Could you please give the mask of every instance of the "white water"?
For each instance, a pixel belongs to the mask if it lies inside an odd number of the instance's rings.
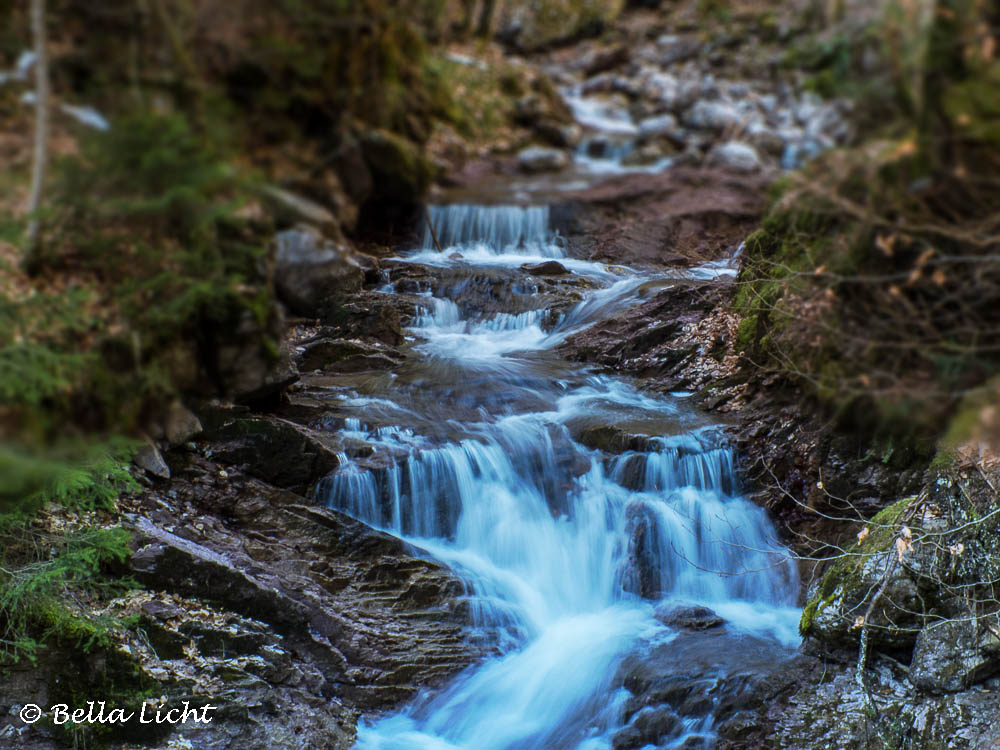
[[[399,713],[360,727],[357,747],[366,750],[606,750],[623,721],[621,686],[612,682],[619,662],[642,641],[670,639],[672,632],[652,617],[654,600],[673,599],[706,604],[728,620],[727,628],[773,639],[776,652],[797,643],[796,574],[764,512],[738,495],[732,453],[719,434],[677,400],[643,395],[619,379],[585,375],[553,381],[537,357],[574,332],[631,304],[642,279],[627,278],[590,294],[551,331],[542,330],[544,310],[466,320],[453,300],[429,298],[428,310],[414,322],[424,355],[464,372],[487,371],[499,379],[478,396],[478,417],[461,423],[462,438],[434,444],[402,427],[368,428],[359,417],[346,420],[349,433],[407,458],[376,472],[348,464],[326,478],[317,492],[328,504],[420,546],[458,572],[471,585],[470,606],[474,624],[494,640],[502,654],[469,669],[442,690],[427,693]],[[432,211],[440,235],[458,247],[483,241],[492,252],[558,252],[540,210],[460,206]],[[592,419],[674,427],[674,432],[649,441],[648,449],[607,457],[574,441],[572,425]],[[490,396],[501,394],[515,404],[519,393],[538,407],[492,412]],[[711,718],[688,721],[687,730],[711,738]],[[380,407],[380,413],[403,413],[405,409]]]

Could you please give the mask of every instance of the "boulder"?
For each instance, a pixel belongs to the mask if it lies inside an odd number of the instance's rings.
[[[910,666],[910,678],[915,686],[929,693],[956,692],[967,688],[1000,670],[1000,637],[984,627],[982,634],[976,618],[968,614],[964,617],[932,623],[923,628],[917,636]],[[995,625],[997,619],[994,615],[991,619]]]
[[[375,370],[390,369],[400,364],[400,356],[397,350],[384,346],[380,347],[357,341],[324,338],[306,344],[298,357],[298,362],[301,369],[306,372],[319,369],[337,372],[357,372]]]
[[[174,401],[168,408],[164,425],[166,439],[173,445],[179,445],[187,442],[202,432],[203,428],[197,416],[190,410],[178,401]]]
[[[638,125],[640,139],[645,140],[661,137],[669,137],[677,132],[678,127],[678,123],[675,117],[670,114],[665,114],[660,116],[648,118],[641,121]]]
[[[397,346],[403,342],[402,324],[399,310],[396,305],[403,304],[406,300],[396,299],[387,299],[387,296],[372,292],[366,292],[354,296],[350,302],[343,304],[336,300],[329,301],[321,316],[323,323],[331,328],[330,334],[340,338],[358,338],[379,341],[390,346]]]
[[[625,0],[534,0],[530,3],[516,2],[503,4],[497,37],[523,52],[535,51],[586,36],[594,36],[600,33],[608,23],[617,17],[625,5]]]
[[[283,321],[279,308],[267,330],[263,330],[257,318],[248,310],[243,314],[231,338],[218,347],[216,354],[216,368],[224,393],[234,401],[247,404],[264,401],[282,392],[299,378],[299,373],[291,358],[287,342],[281,342],[276,351],[266,345],[265,341],[275,342],[279,336],[273,329]]]
[[[311,227],[305,226],[281,232],[275,237],[275,284],[279,296],[295,314],[311,317],[318,317],[324,303],[331,297],[343,297],[359,291],[364,283],[365,273],[346,240],[341,236],[331,240]]]
[[[524,149],[518,155],[518,164],[521,170],[528,173],[537,173],[557,171],[563,169],[569,165],[569,158],[565,152],[556,148],[535,146]]]
[[[741,124],[743,117],[735,105],[722,101],[715,101],[699,100],[689,108],[684,117],[684,123],[691,128],[720,132],[729,128],[734,128]]]
[[[567,268],[557,261],[551,260],[533,264],[525,264],[521,266],[522,270],[532,274],[541,276],[562,275],[571,273]]]
[[[232,466],[245,467],[248,473],[278,487],[304,492],[313,484],[340,464],[337,454],[341,448],[321,434],[287,420],[272,417],[237,419],[224,425],[209,436],[213,440],[212,455],[215,460]]]
[[[372,193],[365,206],[369,221],[402,218],[419,205],[432,180],[434,169],[432,164],[417,145],[403,137],[385,130],[373,130],[360,133],[360,143],[365,162],[371,174],[372,182]]]
[[[738,141],[729,141],[713,147],[708,156],[708,162],[712,165],[744,172],[750,172],[758,170],[763,166],[761,159],[754,147],[746,143]]]
[[[662,623],[675,628],[683,628],[695,630],[704,630],[720,626],[726,621],[717,615],[714,611],[706,607],[695,605],[689,605],[673,602],[665,602],[657,607],[654,611],[654,617]]]

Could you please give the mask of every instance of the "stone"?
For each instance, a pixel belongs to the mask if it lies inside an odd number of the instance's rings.
[[[713,165],[744,172],[751,172],[761,169],[763,164],[759,155],[752,145],[738,141],[729,141],[716,146],[709,152],[708,163]]]
[[[365,292],[354,296],[345,305],[331,299],[322,314],[321,321],[335,332],[337,337],[371,339],[396,347],[403,342],[402,324],[400,312],[394,304],[398,300],[387,300],[386,296],[373,292]]]
[[[621,13],[626,0],[533,0],[530,12],[525,13],[518,3],[503,4],[498,25],[497,38],[523,52],[532,52],[585,36],[596,36]]]
[[[148,440],[133,456],[133,461],[135,465],[142,469],[150,475],[162,479],[169,479],[171,476],[171,472],[162,455],[157,446]]]
[[[284,419],[270,417],[236,419],[220,427],[209,436],[213,442],[212,455],[215,460],[232,466],[245,467],[247,473],[283,489],[306,492],[314,483],[341,464],[337,454],[341,448],[325,435]]]
[[[671,135],[677,131],[678,123],[675,117],[669,114],[659,116],[645,119],[638,124],[639,134],[640,139],[648,139]]]
[[[582,129],[574,123],[565,123],[546,117],[535,123],[534,130],[545,141],[558,148],[570,148],[579,142],[582,136]]]
[[[603,47],[591,50],[578,61],[577,67],[587,78],[607,71],[627,63],[630,57],[630,49],[622,43],[608,47]]]
[[[518,164],[521,170],[527,173],[537,173],[557,171],[561,170],[569,165],[569,158],[565,152],[556,148],[535,146],[524,149],[518,155]]]
[[[304,226],[278,233],[275,238],[275,285],[279,296],[294,313],[310,317],[317,317],[326,301],[331,297],[344,297],[359,291],[364,283],[365,271],[353,256],[352,249],[342,237],[330,239],[311,227]]]
[[[522,270],[532,274],[541,276],[562,275],[571,273],[564,265],[555,260],[551,260],[533,264],[525,264],[521,266]]]
[[[980,634],[977,620],[970,615],[931,624],[923,628],[917,636],[910,665],[910,678],[915,686],[929,693],[957,692],[965,689],[1000,670],[1000,652],[989,649],[990,641],[997,641],[996,637],[989,638],[990,633]]]
[[[708,130],[718,132],[739,126],[743,120],[743,116],[733,104],[721,101],[715,101],[699,100],[685,113],[684,122],[687,126],[697,129]]]
[[[671,627],[698,630],[704,630],[720,626],[726,621],[717,615],[714,611],[706,607],[695,605],[688,605],[672,602],[667,602],[658,606],[654,611],[654,617],[661,622]]]
[[[235,329],[235,336],[218,348],[216,366],[227,396],[236,402],[247,404],[262,402],[279,394],[299,379],[299,373],[291,358],[287,341],[282,341],[278,347],[277,354],[261,345],[260,340],[264,335],[276,337],[273,330],[262,331],[260,323],[248,309],[241,318]],[[273,319],[279,323],[282,319],[280,309]]]
[[[333,213],[325,207],[309,199],[278,186],[270,185],[264,187],[264,194],[268,201],[268,206],[279,225],[288,224],[308,223],[327,231],[339,231],[339,223]]]
[[[360,134],[361,149],[372,178],[372,193],[367,204],[377,205],[381,215],[402,215],[420,204],[433,178],[433,166],[417,145],[400,136],[385,130],[370,130]]]
[[[166,439],[173,445],[179,445],[187,442],[204,430],[198,418],[193,412],[178,401],[174,401],[168,408],[164,426]]]
[[[324,338],[305,345],[302,352],[298,355],[298,365],[304,371],[318,370],[340,372],[357,372],[375,370],[390,369],[399,365],[401,356],[397,350],[349,340]]]

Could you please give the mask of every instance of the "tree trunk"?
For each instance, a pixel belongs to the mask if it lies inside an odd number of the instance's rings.
[[[476,32],[479,37],[486,38],[490,36],[494,13],[496,4],[496,0],[484,0]]]
[[[37,271],[41,224],[38,214],[41,204],[43,185],[48,157],[49,86],[45,20],[45,0],[31,0],[30,11],[35,56],[35,107],[36,113],[33,170],[28,206],[29,221],[25,262],[26,269],[30,272]]]

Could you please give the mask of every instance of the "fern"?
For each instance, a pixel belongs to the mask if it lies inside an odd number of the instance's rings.
[[[91,593],[118,593],[135,585],[129,580],[103,578],[100,574],[102,567],[108,564],[124,562],[129,553],[130,533],[119,527],[92,529],[65,536],[51,559],[29,563],[13,570],[0,568],[0,655],[15,661],[24,656],[33,660],[43,642],[51,639],[62,640],[86,651],[98,646],[107,645],[115,623],[114,619],[83,614],[67,604],[66,594],[68,590]]]

